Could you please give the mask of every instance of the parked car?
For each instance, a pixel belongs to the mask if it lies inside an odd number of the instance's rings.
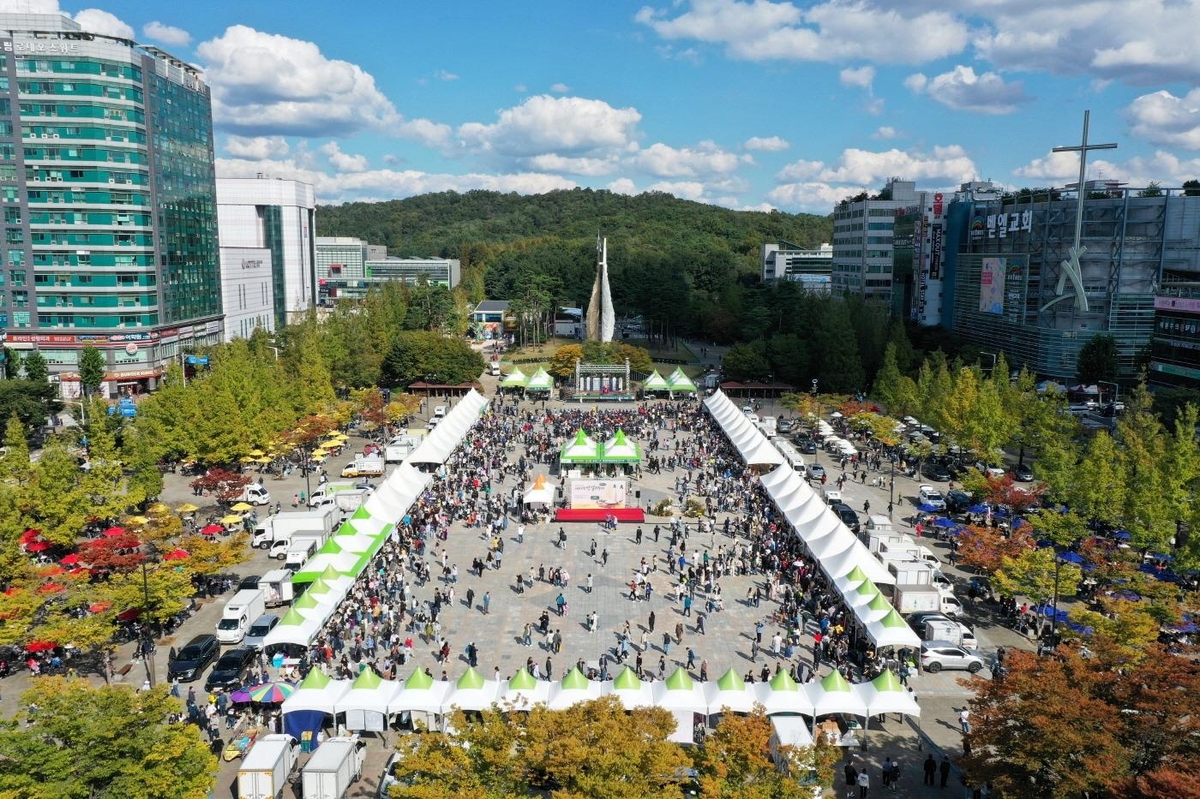
[[[237,591],[258,588],[258,584],[260,579],[260,575],[252,574],[241,579]]]
[[[949,492],[945,496],[947,510],[953,513],[964,513],[975,504],[972,496],[968,493],[964,491],[955,489]]]
[[[819,480],[827,474],[821,464],[813,463],[808,465],[808,475],[810,479]]]
[[[941,492],[930,485],[924,484],[919,487],[918,499],[918,503],[932,507],[936,511],[943,511],[947,509],[947,504]]]
[[[787,418],[782,418],[777,421],[777,432],[782,435],[785,435],[791,431],[795,424],[794,420]]]
[[[229,690],[239,687],[245,683],[256,658],[255,650],[245,647],[239,647],[226,651],[217,662],[205,683],[205,692],[211,692],[219,688]]]
[[[797,440],[796,445],[799,452],[811,455],[817,453],[817,444],[812,438],[804,438],[806,439]]]
[[[985,665],[983,660],[963,647],[944,641],[927,641],[921,645],[921,669],[929,673],[935,673],[945,670],[968,670],[972,675],[983,669]]]
[[[1014,471],[1014,479],[1019,482],[1030,482],[1034,480],[1034,474],[1031,466],[1026,464],[1020,464]]]
[[[178,680],[182,682],[189,682],[198,679],[203,672],[218,656],[220,647],[215,634],[203,634],[193,638],[168,661],[168,681]]]
[[[272,631],[279,621],[279,615],[267,613],[260,616],[254,620],[248,629],[242,643],[244,647],[256,650],[262,648],[265,637]]]
[[[928,461],[922,465],[921,474],[929,479],[940,482],[946,482],[952,479],[952,475],[945,465],[934,461]]]
[[[830,506],[846,526],[854,532],[858,532],[860,523],[856,512],[849,506],[843,503],[835,503]]]

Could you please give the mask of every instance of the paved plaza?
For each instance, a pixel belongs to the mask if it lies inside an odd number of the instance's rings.
[[[770,654],[769,640],[780,627],[771,621],[779,605],[764,598],[758,606],[746,597],[765,585],[761,573],[720,578],[724,610],[706,614],[703,633],[696,627],[705,596],[700,592],[689,616],[671,594],[678,579],[667,571],[671,518],[648,516],[637,543],[637,524],[623,524],[608,532],[599,524],[529,524],[518,542],[518,522],[511,519],[505,532],[502,565],[478,577],[469,569],[473,560],[486,558],[490,542],[484,530],[454,523],[446,541],[428,540],[428,559],[444,548],[447,562],[459,566],[453,607],[443,609],[440,619],[452,652],[449,664],[437,663],[434,643],[414,638],[414,659],[398,670],[402,680],[417,666],[455,680],[467,667],[466,646],[476,645],[479,671],[490,678],[497,668],[505,680],[532,658],[544,673],[548,664],[556,680],[580,660],[594,668],[602,654],[608,655],[610,678],[623,667],[615,662],[619,632],[628,622],[632,643],[626,663],[633,666],[639,654],[648,677],[687,665],[689,649],[694,655],[691,675],[698,680],[703,663],[711,680],[731,669],[759,680],[763,669],[789,668],[792,661]],[[918,675],[910,680],[924,714],[918,723],[891,717],[872,724],[865,748],[846,753],[868,766],[877,787],[880,761],[888,755],[900,761],[904,775],[897,796],[961,795],[961,787],[944,790],[922,787],[920,764],[933,746],[953,757],[962,750],[956,714],[971,694],[957,682],[962,672]],[[632,478],[631,494],[642,509],[668,497],[676,501],[675,482],[686,470],[663,468],[660,474],[641,473]],[[214,627],[227,596],[208,601],[171,640],[161,642],[155,668],[159,681],[165,678],[168,647]],[[726,514],[717,513],[711,533],[698,534],[696,520],[688,520],[687,553],[728,550],[737,542],[721,533]],[[968,619],[976,628],[985,658],[998,646],[1022,645],[1013,631],[989,626],[984,616],[971,617],[979,608],[969,607]],[[390,748],[381,740],[372,741],[363,779],[350,795],[373,796],[378,775]],[[857,511],[867,499],[877,510],[888,507],[887,488],[848,482],[844,494]],[[550,652],[543,637],[534,632],[531,648],[524,645],[523,630],[546,612],[552,629],[562,632],[562,651]],[[649,578],[653,588],[650,601],[631,601],[629,584],[643,560],[659,564]],[[912,510],[916,483],[897,477],[895,518],[900,528]],[[186,478],[169,474],[163,500],[173,506],[193,499]],[[294,475],[285,479],[266,479],[266,487],[283,502],[305,487],[304,478]],[[566,589],[538,580],[527,587],[531,570],[561,568],[570,574]],[[3,683],[3,709],[15,713],[23,674]],[[276,565],[256,550],[239,573],[262,573]],[[414,592],[418,601],[431,598],[433,586],[444,587],[440,568],[434,568],[432,581]],[[222,765],[217,797],[234,781],[237,762]],[[756,623],[764,623],[764,648],[753,658],[751,645]],[[794,658],[811,664],[812,637],[806,635]],[[677,434],[669,428],[658,432],[661,445],[672,448]],[[559,481],[557,470],[541,463],[531,471]],[[139,660],[127,680],[140,684],[144,669]],[[122,646],[118,666],[132,659],[131,645]],[[570,610],[559,617],[556,601],[561,592]],[[637,405],[604,404],[599,410],[632,409]],[[597,613],[597,631],[588,632],[587,617]],[[556,545],[560,528],[568,534],[565,548]],[[523,594],[516,591],[517,574],[526,578]],[[353,436],[347,446],[359,449],[366,441]],[[513,460],[524,450],[519,444],[506,454]],[[946,554],[942,543],[928,542],[939,555]],[[466,606],[466,591],[474,591],[473,607]],[[496,490],[511,491],[511,476]],[[487,613],[482,612],[484,594],[491,594]],[[672,634],[668,652],[664,646],[663,632]],[[822,665],[817,676],[828,673],[830,666]],[[682,643],[675,640],[676,630],[682,629]],[[484,390],[494,393],[494,380]],[[832,467],[831,480],[841,472]]]

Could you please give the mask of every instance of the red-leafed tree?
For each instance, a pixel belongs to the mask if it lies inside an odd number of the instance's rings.
[[[145,555],[137,548],[142,544],[134,534],[127,533],[119,536],[96,539],[84,542],[79,547],[81,560],[94,570],[106,572],[128,572],[138,568],[145,559]]]
[[[1047,487],[1043,484],[1031,483],[1022,485],[1016,483],[1012,477],[1008,474],[996,477],[987,477],[985,483],[982,494],[985,501],[994,505],[1001,505],[1009,507],[1017,515],[1022,515],[1030,509],[1038,506]]]
[[[956,556],[961,564],[975,568],[989,574],[999,569],[1003,558],[1015,558],[1024,552],[1036,547],[1036,543],[1032,536],[1032,528],[1026,524],[1022,524],[1015,530],[1007,533],[1002,529],[976,525],[970,525],[958,536]]]
[[[192,481],[189,485],[194,489],[198,488],[213,494],[221,502],[235,502],[242,493],[243,489],[252,482],[253,478],[249,475],[218,467],[213,467],[202,476]]]

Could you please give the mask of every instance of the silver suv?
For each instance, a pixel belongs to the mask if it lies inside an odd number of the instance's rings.
[[[968,670],[972,675],[983,669],[985,665],[982,659],[964,648],[947,641],[934,640],[922,643],[921,650],[921,667],[923,671],[930,673],[937,673],[944,669],[951,670]]]

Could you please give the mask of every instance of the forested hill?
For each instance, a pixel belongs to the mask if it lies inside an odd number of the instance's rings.
[[[614,303],[620,315],[641,313],[670,331],[706,330],[714,339],[735,335],[746,291],[757,291],[761,245],[781,241],[800,246],[815,246],[831,241],[831,219],[812,215],[735,211],[655,193],[630,196],[600,190],[580,189],[536,195],[503,194],[485,191],[431,194],[393,201],[318,207],[316,229],[320,236],[351,236],[387,246],[390,255],[456,257],[462,261],[462,282],[456,293],[470,303],[484,298],[521,300],[531,308],[586,304],[594,276],[596,233],[607,238]],[[723,308],[720,324],[710,311]]]
[[[455,257],[462,244],[514,244],[530,238],[554,238],[563,241],[586,239],[594,241],[597,232],[632,249],[694,248],[698,252],[724,249],[756,261],[762,243],[783,240],[801,246],[816,246],[831,239],[831,220],[827,217],[799,214],[735,211],[654,192],[631,196],[601,190],[575,189],[536,195],[504,194],[490,191],[446,192],[383,202],[320,206],[317,211],[317,231],[320,236],[352,236],[386,246],[390,255]]]

